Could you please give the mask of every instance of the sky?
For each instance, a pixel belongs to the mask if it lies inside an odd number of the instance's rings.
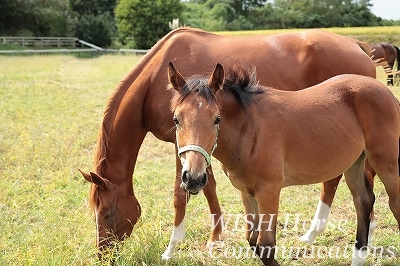
[[[374,4],[371,8],[371,12],[375,15],[384,19],[387,19],[400,20],[400,0],[371,0],[370,3]]]

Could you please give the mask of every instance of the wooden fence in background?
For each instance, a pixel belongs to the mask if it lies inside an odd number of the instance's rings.
[[[75,48],[80,44],[78,43],[79,39],[74,37],[0,37],[0,43],[5,44],[10,44],[19,45],[23,47],[36,48]]]
[[[0,54],[42,54],[65,53],[88,53],[123,53],[123,54],[127,53],[144,54],[148,52],[148,50],[136,49],[104,49],[95,45],[79,39],[75,37],[0,37],[0,44],[10,44],[17,45],[30,49],[16,50],[0,50]]]

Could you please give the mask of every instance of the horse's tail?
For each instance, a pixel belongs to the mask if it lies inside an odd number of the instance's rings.
[[[372,56],[373,56],[371,47],[367,42],[363,42],[358,40],[355,40],[356,42],[359,46],[368,56],[372,58]]]
[[[397,55],[397,70],[400,70],[400,48],[394,45],[392,46],[396,49]]]

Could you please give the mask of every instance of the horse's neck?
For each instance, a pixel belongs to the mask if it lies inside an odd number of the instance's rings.
[[[146,96],[153,87],[151,83],[153,73],[147,70],[146,73],[146,68],[153,60],[162,44],[161,40],[118,85],[110,98],[104,114],[101,131],[98,141],[97,148],[97,154],[95,158],[95,162],[96,172],[112,181],[130,180],[132,176],[135,163],[138,155],[139,149],[148,130],[144,125],[144,120],[147,116],[147,112],[152,110],[145,105],[145,100]]]

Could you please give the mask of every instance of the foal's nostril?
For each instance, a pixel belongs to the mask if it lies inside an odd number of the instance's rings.
[[[207,173],[204,173],[201,178],[199,182],[199,185],[203,187],[207,184]]]
[[[188,184],[189,178],[189,172],[186,170],[182,172],[182,176],[181,177],[182,183],[187,184]]]

